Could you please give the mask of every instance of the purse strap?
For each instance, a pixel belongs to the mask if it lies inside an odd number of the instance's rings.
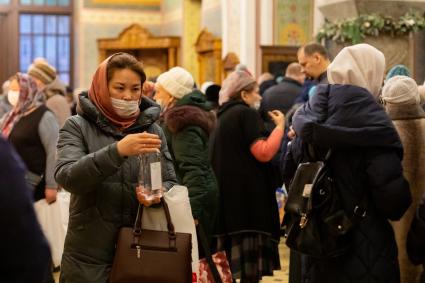
[[[170,241],[170,247],[171,247],[175,248],[176,244],[176,235],[175,228],[172,222],[169,209],[167,204],[164,198],[161,198],[161,204],[164,210],[165,216],[166,216],[168,233]],[[140,239],[142,235],[142,225],[143,205],[139,204],[136,218],[133,229],[134,240],[134,244],[138,244],[140,243]]]

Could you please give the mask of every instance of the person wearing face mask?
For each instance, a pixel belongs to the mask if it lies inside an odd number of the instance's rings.
[[[188,188],[189,196],[193,217],[199,228],[203,229],[207,238],[211,243],[211,237],[216,221],[218,202],[218,191],[215,177],[210,163],[209,152],[209,137],[215,126],[216,120],[211,104],[206,101],[206,96],[198,90],[193,90],[194,80],[190,73],[181,67],[175,67],[160,75],[157,80],[157,90],[155,94],[155,99],[165,106],[166,110],[163,115],[164,119],[162,124],[169,148],[173,159],[177,177],[180,183]],[[200,248],[201,259],[204,249]]]
[[[177,182],[171,158],[163,132],[155,122],[159,117],[160,109],[153,101],[142,95],[142,88],[146,77],[141,64],[137,59],[126,53],[118,53],[111,56],[101,63],[93,77],[92,83],[88,92],[84,92],[79,95],[78,113],[67,120],[59,135],[57,158],[55,176],[58,183],[71,193],[70,215],[61,266],[60,282],[83,282],[104,283],[108,281],[115,250],[116,241],[120,227],[132,227],[136,218],[139,202],[146,206],[161,201],[158,197],[148,201],[137,186],[140,163],[139,154],[160,152],[162,157],[162,177],[164,190],[170,189]]]
[[[5,114],[12,108],[8,100],[8,96],[10,81],[8,80],[4,82],[2,86],[2,92],[0,95],[0,121]]]
[[[27,181],[34,189],[34,199],[35,201],[45,198],[48,203],[56,201],[57,185],[53,175],[54,169],[56,146],[58,136],[59,128],[54,115],[44,104],[44,94],[38,91],[35,81],[26,74],[19,73],[11,78],[8,95],[8,101],[13,107],[3,118],[0,124],[0,128],[2,135],[12,143],[27,167]]]
[[[271,177],[273,170],[270,161],[277,152],[284,132],[284,115],[279,111],[272,111],[268,113],[276,126],[267,139],[264,135],[265,131],[264,124],[257,109],[261,98],[258,92],[258,86],[254,78],[242,71],[235,71],[229,75],[223,83],[220,93],[220,107],[218,111],[218,124],[211,141],[212,165],[217,178],[220,196],[219,204],[220,208],[218,235],[218,249],[225,249],[231,266],[233,279],[241,279],[241,282],[258,282],[263,276],[272,275],[274,270],[280,269],[278,243],[280,238],[279,217],[275,193],[275,189],[280,185],[275,182],[276,178]]]

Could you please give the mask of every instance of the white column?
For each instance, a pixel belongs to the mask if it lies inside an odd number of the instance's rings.
[[[263,45],[273,45],[274,29],[273,31],[274,12],[273,8],[274,6],[273,4],[274,0],[261,0],[260,9],[260,44]]]
[[[221,0],[222,18],[221,17],[222,23],[222,57],[223,57],[229,52],[228,35],[228,0]]]
[[[247,66],[250,71],[256,74],[256,65],[257,57],[256,59],[257,39],[257,20],[256,5],[256,1],[252,0],[248,1],[244,0],[241,0],[239,4],[240,4],[240,61]]]

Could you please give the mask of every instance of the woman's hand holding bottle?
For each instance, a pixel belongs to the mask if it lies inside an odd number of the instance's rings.
[[[142,185],[138,185],[136,188],[136,195],[138,200],[140,204],[145,205],[143,206],[148,207],[154,204],[157,204],[161,202],[161,199],[163,194],[161,193],[154,194],[150,194],[150,192],[146,192]]]

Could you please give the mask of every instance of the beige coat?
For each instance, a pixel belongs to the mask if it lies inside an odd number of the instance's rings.
[[[401,283],[413,283],[418,282],[422,271],[422,267],[413,265],[408,258],[406,251],[406,243],[407,235],[419,201],[423,192],[425,192],[425,113],[421,107],[415,104],[411,105],[400,105],[388,104],[384,107],[391,118],[400,136],[404,149],[403,167],[404,175],[410,185],[412,197],[412,204],[400,221],[392,222],[396,237],[399,253],[399,258],[401,278]]]

